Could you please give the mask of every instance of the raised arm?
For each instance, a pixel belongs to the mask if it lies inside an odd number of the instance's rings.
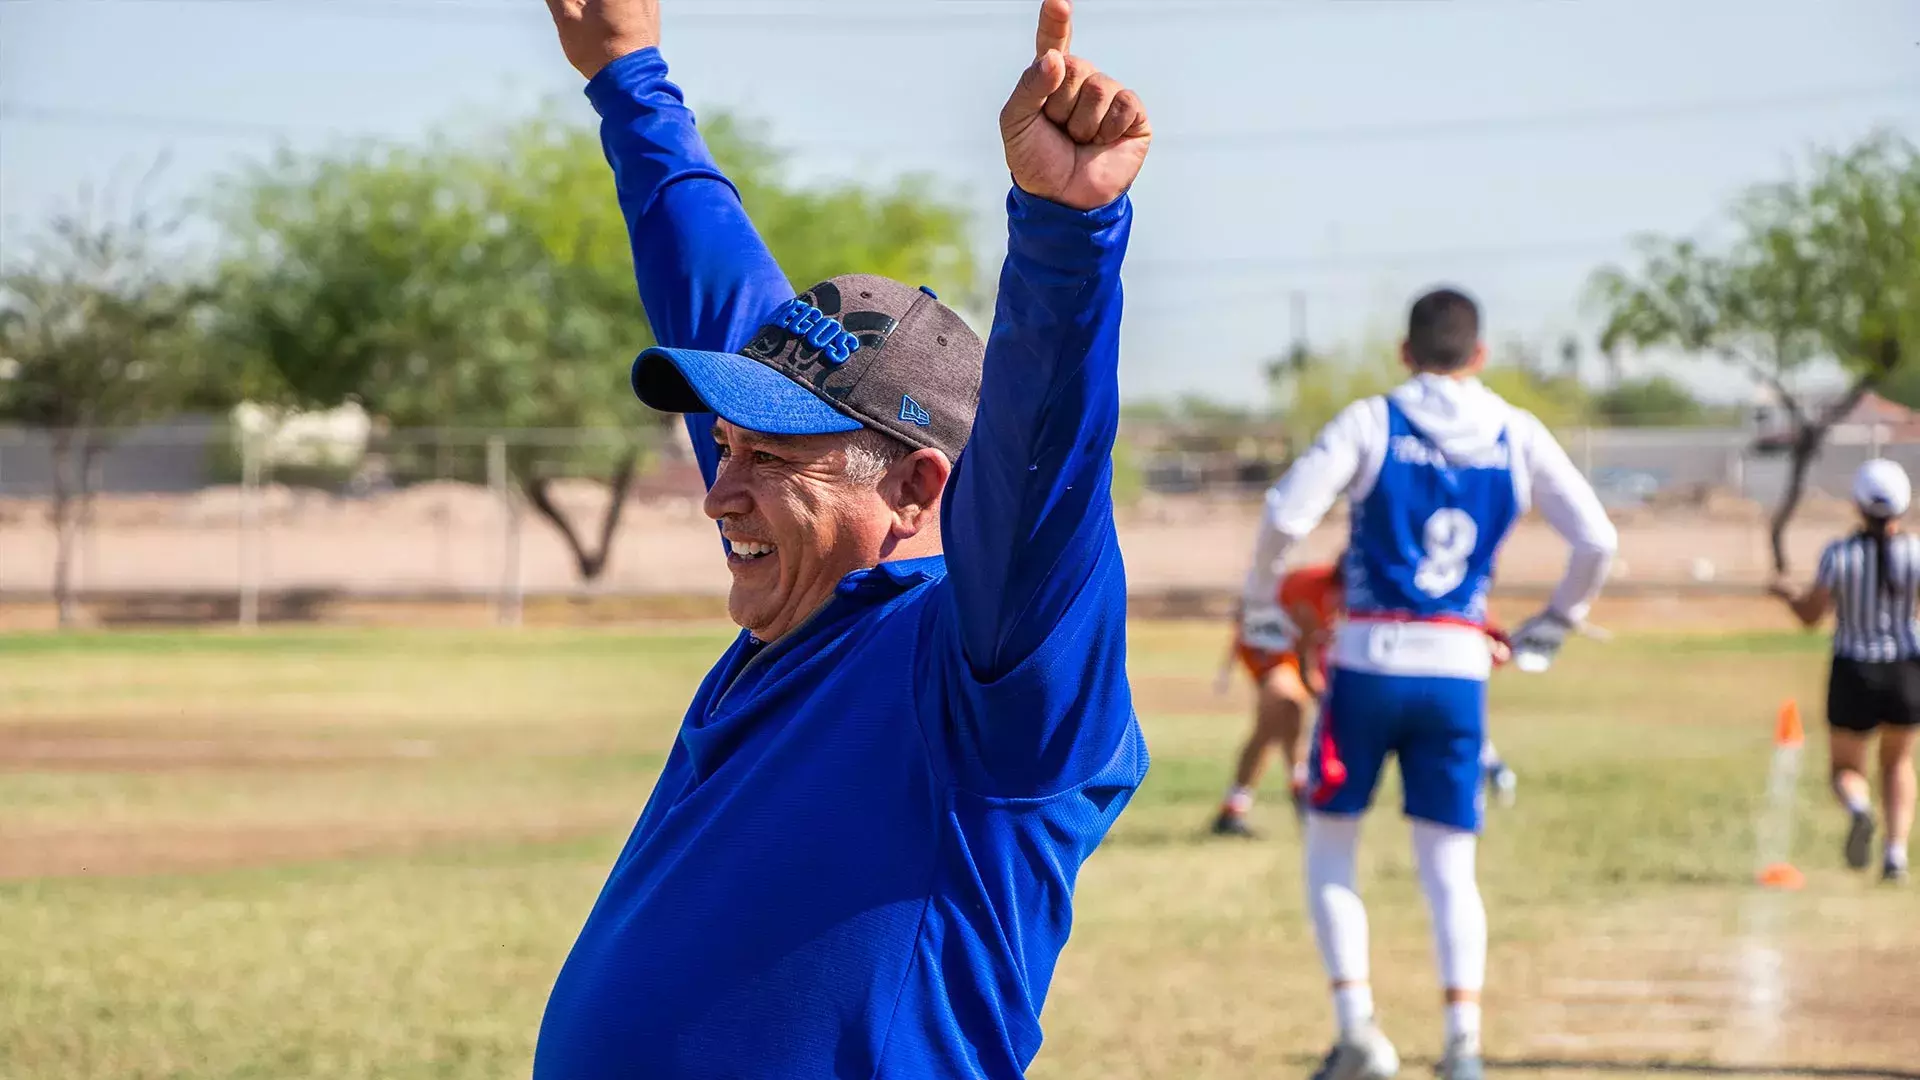
[[[1079,58],[1067,56],[1071,10],[1066,0],[1045,0],[1034,59],[1001,114],[1001,128],[1015,188],[1008,199],[1009,240],[972,434],[942,503],[942,531],[954,625],[948,688],[965,779],[1007,794],[1033,795],[1084,776],[1112,753],[1129,720],[1124,698],[1125,584],[1113,519],[1111,452],[1119,420],[1118,361],[1122,295],[1120,272],[1132,218],[1127,192],[1147,154],[1151,130],[1138,98]]]
[[[1113,575],[1096,583],[1125,601],[1116,555],[1110,487],[1112,450],[1119,419],[1118,364],[1122,294],[1120,274],[1132,217],[1125,193],[1140,169],[1150,140],[1149,122],[1137,97],[1078,57],[1068,57],[1071,9],[1066,0],[1047,0],[1042,9],[1036,56],[1002,112],[1001,127],[1015,187],[1008,199],[1009,239],[972,436],[955,472],[943,511],[942,538],[957,595],[962,644],[975,678],[989,682],[1025,660],[1087,589],[1101,561],[1112,559]]]
[[[773,309],[792,296],[792,289],[747,216],[736,191],[713,160],[659,50],[660,22],[657,0],[547,0],[567,58],[588,80],[586,95],[602,119],[601,138],[629,233],[640,297],[657,342],[667,346],[730,352],[746,343]],[[711,486],[716,463],[711,414],[687,414],[686,421],[705,481]]]

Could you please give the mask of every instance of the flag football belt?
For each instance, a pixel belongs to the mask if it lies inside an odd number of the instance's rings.
[[[1513,643],[1505,631],[1496,626],[1458,616],[1444,615],[1418,615],[1410,612],[1383,611],[1349,614],[1348,621],[1368,623],[1413,623],[1457,626],[1476,630],[1505,647],[1510,658]],[[1326,715],[1318,726],[1320,749],[1319,775],[1311,793],[1311,800],[1315,805],[1324,806],[1330,801],[1347,779],[1347,770],[1340,758],[1332,733],[1331,717]],[[1323,677],[1323,686],[1331,688],[1331,680]],[[1502,658],[1495,666],[1502,666],[1508,661]]]

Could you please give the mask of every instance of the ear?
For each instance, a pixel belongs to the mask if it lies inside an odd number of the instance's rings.
[[[1468,363],[1462,370],[1462,375],[1476,376],[1482,372],[1490,360],[1490,351],[1484,341],[1476,342],[1475,350]]]
[[[937,523],[940,499],[952,470],[951,463],[941,451],[921,448],[895,462],[879,485],[879,491],[893,512],[894,520],[892,531],[895,539],[906,539]]]
[[[1417,373],[1419,369],[1415,363],[1410,346],[1410,342],[1403,340],[1400,347],[1400,360],[1402,364],[1409,372]]]

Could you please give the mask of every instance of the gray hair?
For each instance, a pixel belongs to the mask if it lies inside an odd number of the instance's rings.
[[[863,429],[850,435],[844,452],[846,461],[844,475],[847,480],[858,483],[871,483],[877,481],[895,464],[913,452],[913,448],[886,433],[870,429]]]

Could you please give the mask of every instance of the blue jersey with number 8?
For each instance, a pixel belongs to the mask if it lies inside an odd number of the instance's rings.
[[[1449,456],[1389,398],[1387,402],[1388,443],[1379,475],[1371,490],[1351,511],[1351,539],[1344,565],[1349,612],[1354,616],[1485,622],[1487,596],[1497,551],[1520,512],[1508,437],[1504,429],[1494,443],[1470,456]]]

